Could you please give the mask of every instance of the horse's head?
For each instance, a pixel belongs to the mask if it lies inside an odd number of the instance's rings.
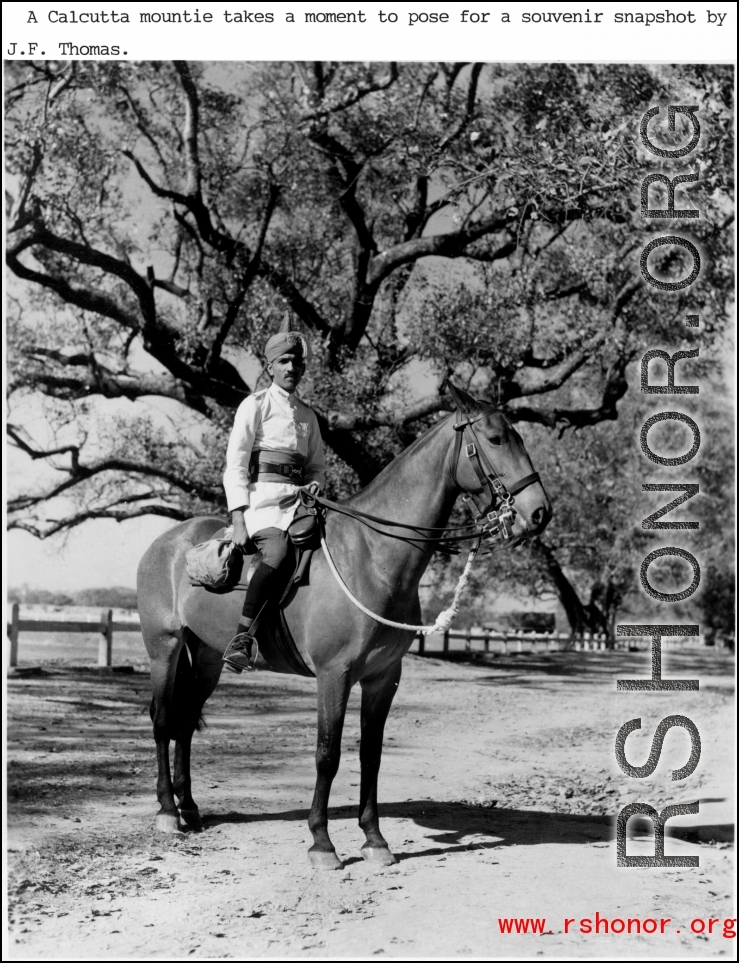
[[[544,530],[552,515],[551,503],[533,466],[520,436],[504,413],[493,405],[479,401],[447,381],[449,392],[458,410],[453,423],[456,435],[452,465],[452,476],[458,488],[473,498],[483,522],[491,512],[490,523],[513,542],[539,534]]]

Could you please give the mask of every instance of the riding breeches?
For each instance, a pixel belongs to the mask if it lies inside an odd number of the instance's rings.
[[[246,594],[243,609],[243,618],[255,619],[266,601],[283,590],[288,576],[291,556],[289,538],[286,532],[274,527],[260,530],[250,537],[263,557],[251,578]]]

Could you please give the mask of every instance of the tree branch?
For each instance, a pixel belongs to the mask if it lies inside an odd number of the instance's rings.
[[[179,379],[148,372],[131,373],[126,371],[114,371],[102,364],[91,354],[65,355],[55,350],[35,347],[27,349],[29,357],[48,358],[63,370],[21,370],[19,377],[13,388],[26,387],[40,387],[48,396],[69,400],[98,395],[108,398],[126,398],[132,401],[145,397],[164,397],[172,399],[208,417],[213,412],[200,393],[192,389],[189,384]],[[64,368],[87,368],[86,372],[66,372]]]
[[[263,213],[260,225],[257,242],[254,252],[248,263],[236,294],[229,306],[219,329],[212,343],[204,366],[207,371],[212,372],[220,359],[222,347],[231,329],[237,318],[247,292],[257,273],[261,258],[266,236],[280,193],[280,187],[272,182],[269,197]]]
[[[309,122],[324,118],[331,114],[346,110],[370,94],[388,89],[391,85],[397,81],[399,74],[397,63],[391,62],[389,66],[389,72],[383,79],[365,84],[355,84],[353,90],[336,103],[328,106],[323,106],[316,110],[303,114],[303,120]],[[322,101],[325,105],[325,95],[326,85],[322,84],[322,90],[323,96]]]
[[[155,313],[154,302],[151,289],[142,276],[127,262],[87,245],[57,235],[45,227],[40,220],[35,219],[33,231],[19,242],[13,253],[17,256],[23,249],[38,245],[66,256],[79,263],[94,267],[125,282],[136,296],[146,322],[153,320]]]
[[[464,253],[466,247],[475,241],[503,230],[512,224],[518,225],[521,219],[519,214],[508,213],[513,207],[504,214],[497,213],[458,230],[414,239],[397,244],[373,257],[368,274],[368,285],[378,285],[400,265],[431,255],[447,257],[469,256]],[[559,205],[537,211],[540,220],[561,224],[582,218],[588,215],[605,214],[605,207],[599,212],[586,206],[583,202],[592,194],[608,191],[620,185],[615,183],[596,185],[581,192]],[[509,256],[517,247],[512,241],[501,247],[497,257]],[[610,215],[613,220],[623,221],[623,215]],[[520,209],[531,205],[519,204]]]
[[[191,74],[189,66],[186,61],[174,61],[174,66],[178,74],[186,96],[185,120],[182,135],[186,150],[187,184],[187,192],[190,197],[201,199],[201,169],[198,148],[199,102],[197,90]]]
[[[152,287],[161,289],[179,298],[184,299],[190,298],[192,295],[188,289],[182,287],[169,279],[161,279],[154,276],[152,267],[151,272],[151,285]]]
[[[130,160],[134,165],[139,175],[156,196],[165,199],[187,206],[189,206],[189,201],[188,197],[180,192],[165,188],[156,183],[133,153],[133,152],[125,148],[121,153]]]
[[[85,465],[80,462],[80,446],[65,446],[71,457],[69,466],[54,466],[57,471],[62,471],[69,477],[45,492],[35,495],[26,495],[10,500],[8,506],[11,511],[26,510],[60,495],[74,486],[106,471],[126,472],[138,476],[160,479],[189,495],[211,502],[222,496],[220,490],[216,491],[193,480],[192,477],[184,478],[163,467],[137,461],[114,457],[106,457]],[[20,448],[34,459],[47,458],[64,452],[64,448],[45,450],[39,449],[24,440],[15,426],[8,426],[7,431],[15,446]]]
[[[552,429],[558,429],[560,436],[568,428],[580,428],[597,424],[603,421],[617,419],[617,402],[627,393],[628,385],[624,375],[625,367],[634,356],[630,353],[620,357],[613,363],[608,371],[600,405],[592,408],[558,408],[542,409],[525,406],[517,406],[507,409],[512,422],[524,421],[539,424]]]
[[[145,349],[169,370],[174,377],[193,387],[187,398],[211,397],[228,406],[236,406],[250,391],[234,367],[220,358],[214,359],[214,368],[207,374],[189,364],[178,349],[179,331],[158,317],[153,293],[154,285],[147,282],[127,263],[105,253],[70,240],[58,237],[41,225],[22,238],[15,247],[6,252],[7,265],[20,277],[52,290],[68,303],[110,318],[125,327],[142,331]],[[143,318],[143,325],[136,316],[126,311],[106,293],[87,288],[75,288],[65,280],[26,267],[18,258],[19,252],[38,244],[43,248],[64,254],[80,263],[94,267],[120,278],[130,286],[138,300]],[[205,410],[201,399],[195,406],[201,411]],[[205,358],[207,353],[203,350],[200,357]]]
[[[414,404],[395,411],[384,411],[364,415],[360,414],[354,415],[338,410],[321,411],[314,405],[314,410],[321,413],[329,429],[344,431],[366,431],[381,427],[401,428],[429,415],[445,410],[453,410],[453,404],[450,399],[443,395],[437,394]]]
[[[8,234],[24,227],[33,217],[26,212],[27,203],[34,182],[41,165],[43,153],[37,140],[33,145],[31,163],[22,185],[17,202],[14,206],[9,218]]]
[[[8,523],[8,529],[25,531],[42,540],[63,531],[72,529],[86,521],[97,519],[112,519],[119,522],[138,517],[153,515],[172,519],[178,521],[184,521],[191,517],[190,513],[174,507],[154,504],[149,506],[119,510],[109,508],[89,509],[60,520],[53,520],[42,529],[25,519],[11,519]]]
[[[576,371],[580,368],[607,339],[610,331],[599,331],[580,347],[572,351],[559,362],[549,367],[525,366],[519,369],[514,377],[506,386],[506,396],[512,398],[551,391],[559,387]]]
[[[319,333],[326,338],[330,337],[332,333],[332,327],[306,299],[288,277],[281,271],[269,263],[262,259],[256,274],[263,278],[283,297],[294,312],[301,318],[308,328]]]
[[[6,431],[12,440],[15,446],[26,453],[34,460],[50,458],[58,454],[71,454],[71,464],[75,471],[79,464],[80,445],[64,445],[54,449],[49,449],[42,451],[35,449],[22,437],[20,428],[11,424],[6,424]]]
[[[473,64],[468,87],[465,112],[457,125],[442,140],[439,145],[439,150],[442,151],[451,143],[461,135],[473,117],[479,79],[484,64],[478,62]]]
[[[51,290],[69,304],[111,319],[125,328],[138,331],[140,327],[139,320],[135,315],[125,310],[105,292],[89,287],[84,288],[74,286],[65,280],[27,267],[20,261],[15,248],[6,250],[6,263],[16,276]]]

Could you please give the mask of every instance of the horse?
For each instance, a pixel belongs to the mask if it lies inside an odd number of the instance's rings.
[[[459,494],[481,501],[488,486],[493,509],[503,495],[508,509],[506,534],[509,546],[540,533],[551,519],[551,504],[517,431],[502,411],[447,383],[457,411],[439,420],[379,473],[366,488],[339,504],[349,515],[329,511],[325,525],[325,544],[345,584],[372,614],[406,625],[420,622],[419,582],[438,543],[408,536],[421,531],[444,531]],[[291,596],[284,613],[302,660],[316,677],[318,706],[315,790],[307,824],[313,839],[308,858],[316,870],[343,868],[329,835],[327,809],[332,782],[339,768],[343,722],[350,690],[357,682],[361,689],[359,826],[366,837],[360,855],[382,867],[397,862],[380,830],[377,789],[385,723],[401,678],[402,659],[413,643],[415,631],[384,625],[356,607],[339,585],[321,549],[313,555],[308,581]],[[158,765],[156,829],[172,833],[203,828],[192,793],[190,767],[191,742],[206,702],[215,689],[223,667],[222,656],[237,627],[244,595],[238,591],[222,594],[192,587],[185,572],[185,554],[192,546],[210,538],[224,526],[224,519],[208,515],[181,522],[156,540],[142,558],[138,572],[138,603],[144,641],[150,658],[153,691],[151,713]],[[364,525],[355,510],[396,525]],[[173,779],[170,767],[170,740],[175,740]]]

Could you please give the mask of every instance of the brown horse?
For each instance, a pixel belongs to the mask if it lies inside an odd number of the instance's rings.
[[[342,866],[329,837],[327,811],[330,788],[338,769],[344,716],[350,689],[357,682],[362,687],[361,716],[359,824],[366,836],[361,855],[382,865],[396,862],[379,828],[377,785],[385,722],[400,679],[402,659],[414,640],[413,631],[387,627],[359,611],[338,586],[321,550],[314,553],[308,584],[296,591],[286,610],[286,619],[302,658],[317,678],[318,723],[316,761],[317,779],[308,823],[314,841],[308,856],[316,868],[334,869]],[[144,639],[150,657],[153,691],[151,710],[158,761],[158,829],[171,832],[200,827],[198,809],[191,794],[190,746],[204,704],[215,689],[223,666],[221,656],[237,628],[243,593],[216,594],[191,586],[185,572],[185,555],[191,546],[210,538],[225,523],[217,517],[200,517],[181,523],[155,541],[141,561],[138,574],[138,602]],[[480,460],[474,465],[471,451],[479,452],[489,476],[517,494],[508,545],[541,532],[552,516],[549,500],[533,469],[521,438],[502,412],[449,385],[458,412],[439,421],[388,466],[365,489],[341,505],[408,525],[438,529],[447,525],[456,498],[461,492],[480,493]],[[392,621],[416,624],[422,619],[417,589],[434,547],[388,536],[399,529],[372,530],[353,518],[329,512],[325,540],[339,572],[355,596],[372,612]],[[472,424],[476,444],[460,445],[463,423]],[[169,740],[175,739],[174,780],[170,772]]]

